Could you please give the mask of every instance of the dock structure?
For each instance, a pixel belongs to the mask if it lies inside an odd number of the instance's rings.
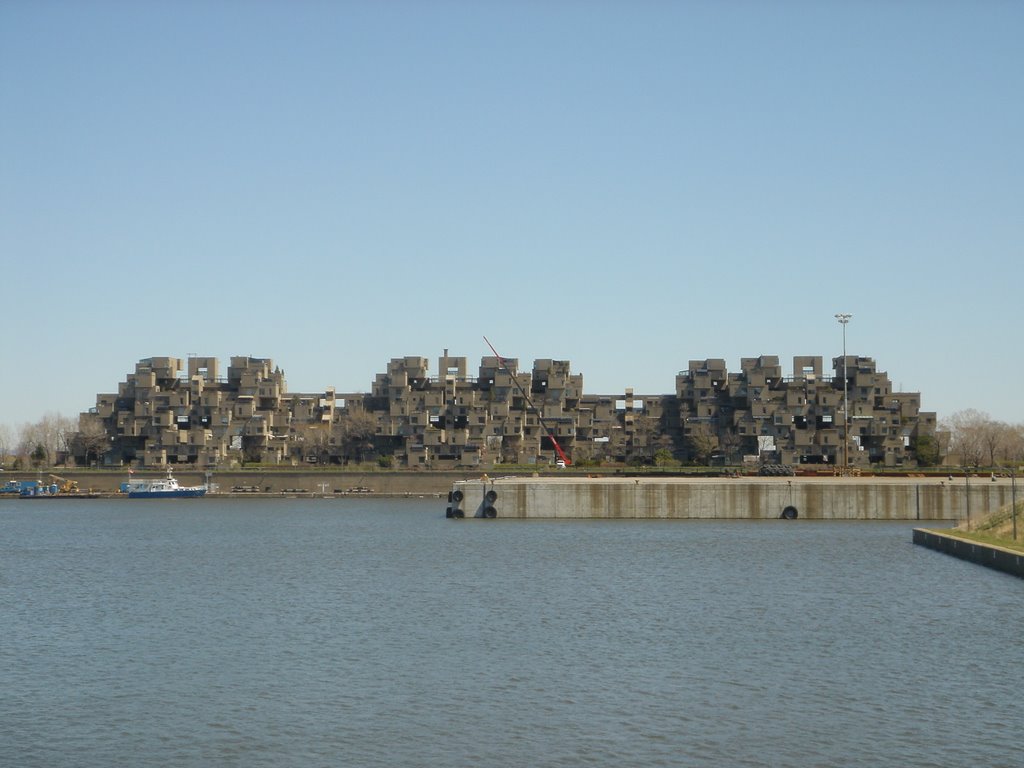
[[[1024,553],[995,544],[971,541],[940,531],[917,528],[913,532],[913,543],[946,554],[1024,579]]]
[[[834,520],[919,520],[962,521],[1011,504],[1011,488],[1008,480],[970,483],[922,478],[763,478],[543,477],[484,478],[455,482],[448,496],[446,518],[579,519],[791,519]]]

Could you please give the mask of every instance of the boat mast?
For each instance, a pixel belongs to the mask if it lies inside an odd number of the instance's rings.
[[[502,370],[510,376],[521,394],[530,408],[536,415],[541,426],[547,434],[561,460],[568,466],[572,463],[558,443],[552,430],[548,428],[540,411],[536,407],[527,393],[518,380],[517,376],[510,371],[504,359],[484,335],[484,340],[495,356]]]

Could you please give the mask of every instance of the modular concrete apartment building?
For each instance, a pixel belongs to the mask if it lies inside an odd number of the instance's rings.
[[[432,375],[427,357],[393,358],[366,393],[290,393],[282,370],[269,359],[233,356],[223,377],[216,357],[157,357],[141,360],[114,393],[97,395],[95,407],[80,416],[80,437],[74,450],[77,461],[157,467],[188,463],[210,468],[243,461],[272,464],[380,459],[398,466],[430,468],[489,466],[497,463],[550,464],[559,458],[552,440],[576,462],[644,462],[668,452],[682,461],[751,462],[915,466],[915,439],[936,434],[936,414],[920,411],[920,393],[893,393],[887,374],[876,371],[873,359],[853,356],[832,359],[834,375],[824,376],[821,357],[796,357],[791,377],[784,377],[777,357],[743,358],[738,372],[730,373],[721,359],[694,361],[677,376],[673,394],[637,395],[628,389],[617,395],[585,395],[582,374],[572,374],[568,360],[537,359],[530,370],[519,371],[518,360],[485,356],[472,377],[465,357],[450,356],[446,349]],[[87,436],[100,437],[101,448],[89,452]],[[844,371],[849,416],[843,419]]]

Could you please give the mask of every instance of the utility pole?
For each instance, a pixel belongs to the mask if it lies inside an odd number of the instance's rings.
[[[849,458],[848,417],[847,374],[846,339],[846,327],[849,321],[852,317],[852,313],[836,313],[835,317],[842,327],[843,349],[843,475],[848,474],[849,464]]]

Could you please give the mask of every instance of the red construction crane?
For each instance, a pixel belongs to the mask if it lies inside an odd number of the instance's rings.
[[[504,359],[489,341],[485,335],[484,340],[495,355],[502,370],[509,374],[527,403],[537,416],[541,427],[545,430],[561,461],[567,466],[571,464],[570,460],[558,443],[552,430],[548,428],[541,413],[534,405],[528,394],[522,386],[517,378],[509,369]]]

